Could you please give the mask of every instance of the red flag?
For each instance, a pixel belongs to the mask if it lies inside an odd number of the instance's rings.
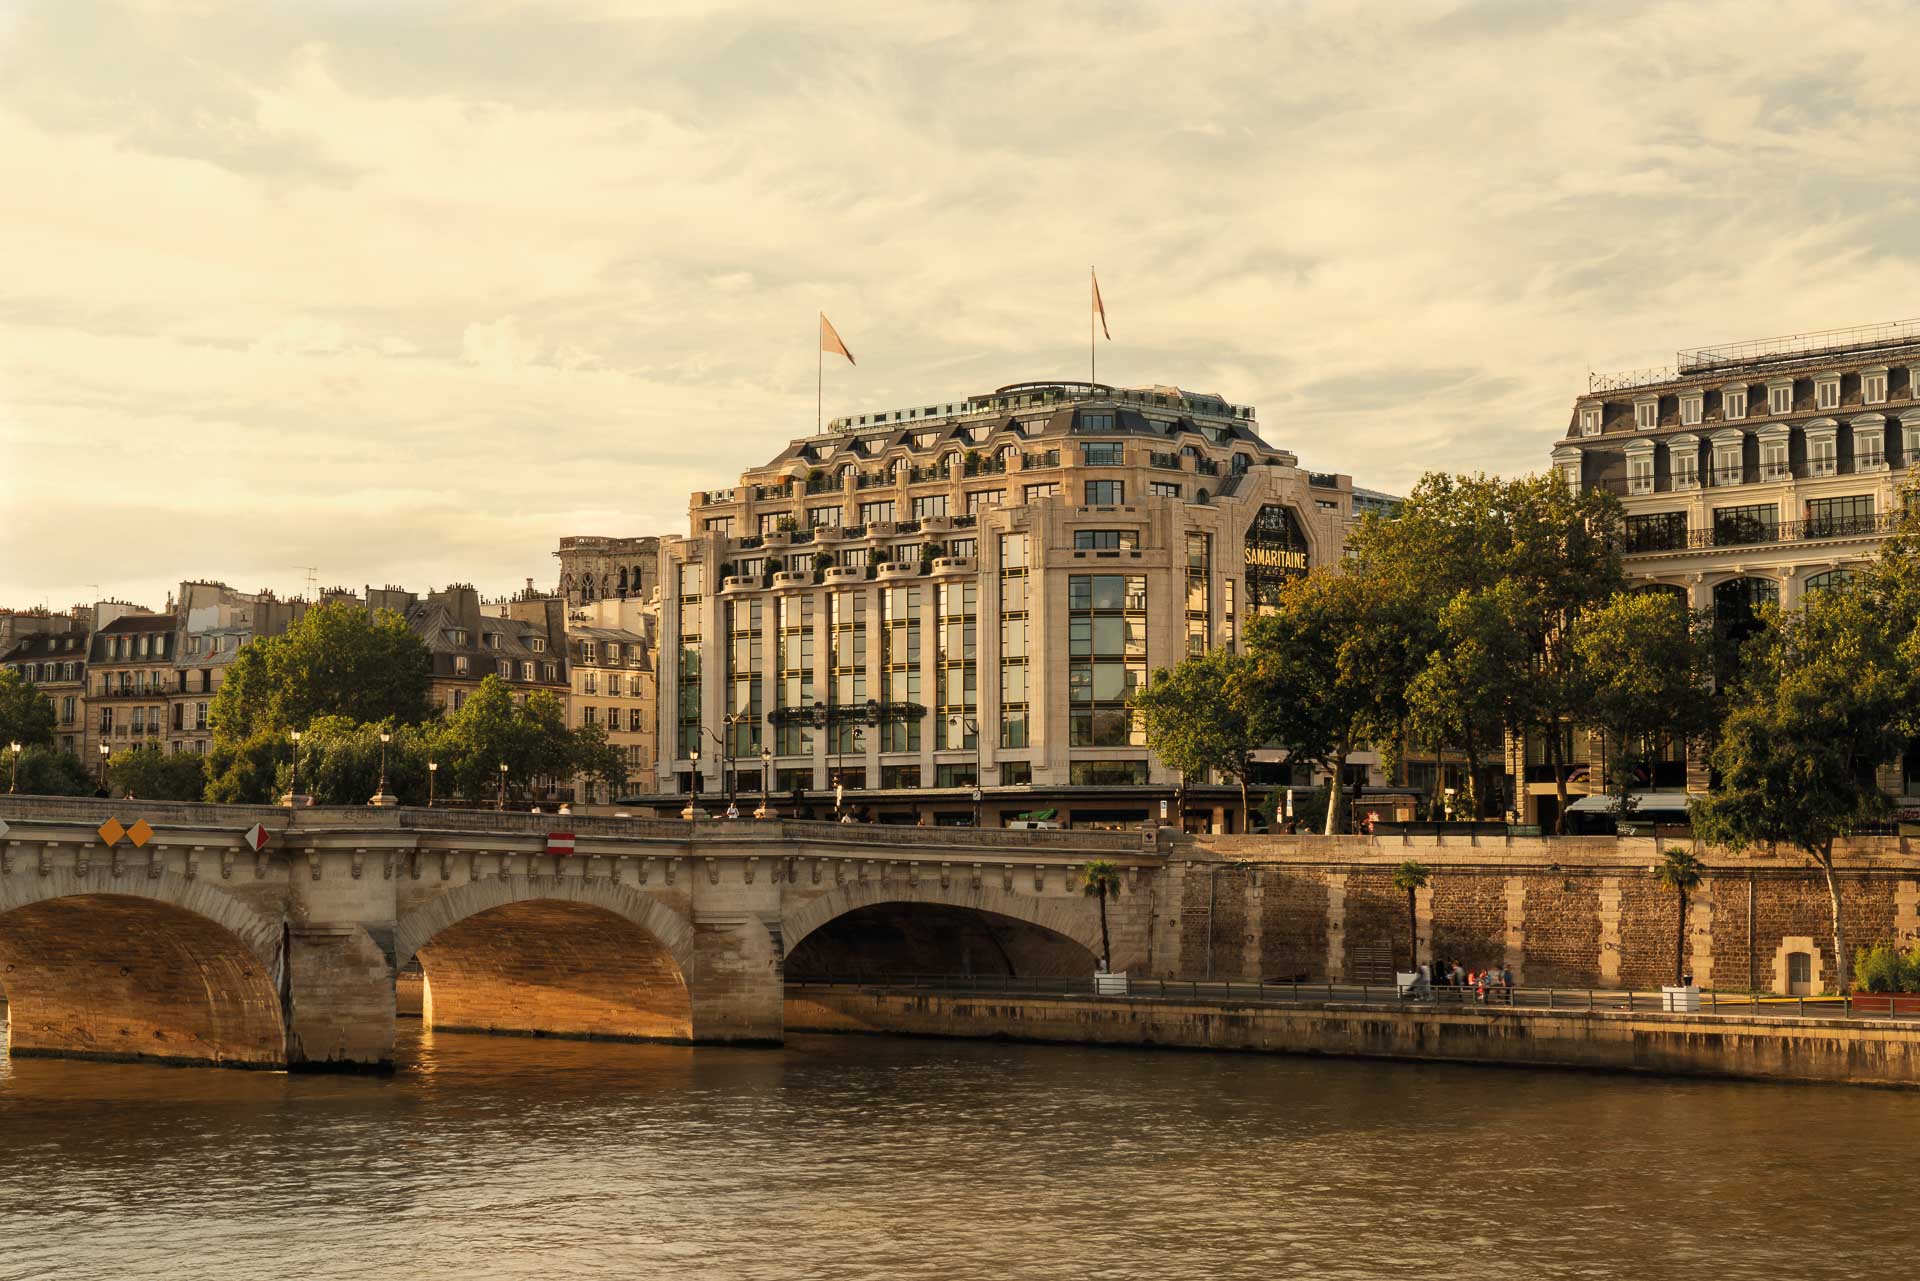
[[[1110,342],[1111,336],[1107,326],[1107,320],[1097,280],[1097,275],[1090,267],[1090,274],[1092,278],[1092,306],[1094,313],[1098,315],[1103,333]]]
[[[824,352],[835,352],[847,358],[850,364],[858,364],[826,316],[820,312],[820,350]]]

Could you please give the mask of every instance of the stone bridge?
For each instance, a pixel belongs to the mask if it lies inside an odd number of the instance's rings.
[[[504,1033],[714,1043],[777,1043],[783,1036],[784,978],[924,972],[1059,976],[1091,973],[1101,946],[1098,906],[1082,892],[1084,865],[1099,858],[1121,867],[1125,891],[1108,909],[1114,966],[1151,968],[1155,883],[1165,871],[1169,834],[900,828],[809,823],[556,817],[441,809],[308,809],[0,796],[0,973],[13,1053],[164,1060],[268,1068],[379,1068],[393,1060],[397,981],[419,969],[428,1026]],[[244,837],[258,823],[270,837],[257,853]],[[573,833],[572,852],[557,852],[551,834]]]

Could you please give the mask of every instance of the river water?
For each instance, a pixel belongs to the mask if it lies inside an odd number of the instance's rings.
[[[783,1050],[718,1050],[409,1033],[392,1078],[319,1077],[26,1059],[0,1065],[0,1278],[276,1278],[816,1278],[1589,1277],[1838,1278],[1880,1273],[1909,1255],[1920,1093],[1237,1055],[852,1037],[797,1037]]]

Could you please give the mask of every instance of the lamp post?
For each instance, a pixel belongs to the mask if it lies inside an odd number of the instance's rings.
[[[12,764],[11,779],[9,789],[10,794],[16,792],[18,771],[22,747],[22,743],[13,740],[9,745],[12,756]]]
[[[428,808],[434,807],[434,800],[435,782],[439,766],[438,762],[429,760],[427,767],[429,772],[429,787]]]
[[[980,736],[978,723],[974,718],[956,714],[949,718],[950,727],[959,728],[965,736],[972,736],[975,741],[975,773],[972,787],[973,815],[973,824],[976,829],[981,826],[981,804],[983,797],[983,747]]]
[[[98,745],[98,752],[100,759],[100,787],[103,794],[107,791],[107,766],[110,753],[110,746],[104,742]]]
[[[760,754],[763,765],[762,776],[762,812],[766,811],[770,803],[770,788],[772,780],[774,754],[771,749],[763,747]]]
[[[498,803],[498,809],[503,813],[506,807],[507,783],[509,768],[507,762],[500,762],[499,767],[500,785]]]
[[[299,793],[298,784],[299,746],[302,736],[302,731],[295,729],[290,731],[290,738],[292,745],[292,779],[288,796],[288,804],[290,808],[296,805]]]
[[[376,793],[369,803],[374,806],[386,807],[397,804],[397,799],[388,793],[387,778],[388,748],[392,737],[390,731],[382,730],[379,735],[382,749],[381,758],[381,769],[379,783]]]
[[[692,767],[692,785],[690,806],[697,805],[701,789],[700,758],[700,749],[696,746],[689,750],[688,754]]]

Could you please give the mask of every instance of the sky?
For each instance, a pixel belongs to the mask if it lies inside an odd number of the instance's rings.
[[[1264,436],[1313,467],[1402,493],[1426,470],[1540,471],[1591,371],[1667,365],[1678,348],[1920,315],[1919,8],[1895,3],[1153,3],[892,5],[809,3],[253,3],[0,0],[0,608],[122,597],[157,608],[182,578],[215,578],[241,589],[473,582],[489,595],[556,581],[559,537],[686,532],[688,493],[726,485],[814,426],[817,311],[825,309],[860,363],[826,367],[826,415],[942,402],[1021,380],[1087,375],[1088,267],[1097,264],[1113,337],[1098,352],[1103,382],[1175,384],[1257,407]]]

